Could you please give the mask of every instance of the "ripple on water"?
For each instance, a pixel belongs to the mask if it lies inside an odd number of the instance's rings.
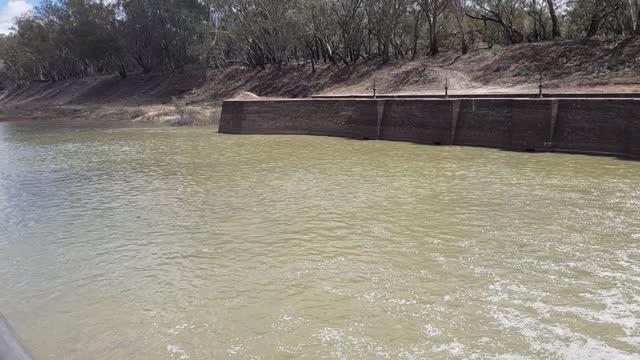
[[[484,149],[420,146],[409,144],[308,137],[224,136],[207,129],[97,129],[87,124],[55,125],[0,124],[0,240],[0,271],[0,306],[37,356],[76,359],[136,358],[140,359],[263,358],[423,359],[634,358],[640,357],[640,249],[640,170],[639,163],[606,158],[550,154],[523,154]]]

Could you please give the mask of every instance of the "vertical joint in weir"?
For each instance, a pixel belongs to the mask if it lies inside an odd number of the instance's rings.
[[[385,101],[383,100],[378,100],[376,101],[377,105],[377,140],[381,140],[381,136],[382,122],[384,113]]]
[[[451,139],[451,145],[455,145],[455,138],[458,121],[460,109],[461,102],[460,100],[456,100],[452,102],[452,118]]]
[[[558,99],[555,99],[551,101],[551,114],[549,132],[549,137],[547,143],[546,141],[546,145],[549,149],[553,147],[553,142],[555,133],[555,129],[558,115],[559,101]]]

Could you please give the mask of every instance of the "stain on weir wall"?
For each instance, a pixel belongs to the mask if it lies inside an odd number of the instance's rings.
[[[407,100],[389,100],[385,102],[385,110],[382,120],[381,139],[397,141],[407,141],[425,144],[440,145],[451,145],[452,141],[451,137],[453,122],[453,101],[441,101],[437,100],[426,102]]]
[[[232,100],[224,102],[219,132],[235,134],[295,134],[336,136],[360,139],[373,139],[414,142],[423,144],[477,146],[523,151],[559,151],[640,157],[640,99],[504,99],[322,99],[242,101]]]

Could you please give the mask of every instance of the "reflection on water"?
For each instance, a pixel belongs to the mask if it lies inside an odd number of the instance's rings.
[[[266,358],[338,359],[525,358],[633,358],[640,355],[640,163],[606,158],[552,154],[524,154],[485,149],[423,146],[404,143],[366,142],[317,137],[217,135],[213,129],[103,128],[88,124],[3,123],[0,132],[0,307],[38,359],[237,359]]]

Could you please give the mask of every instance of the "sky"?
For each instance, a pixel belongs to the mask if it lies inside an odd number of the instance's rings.
[[[33,6],[39,2],[39,0],[0,0],[0,33],[3,34],[9,33],[12,26],[15,18],[20,16],[33,8]]]

